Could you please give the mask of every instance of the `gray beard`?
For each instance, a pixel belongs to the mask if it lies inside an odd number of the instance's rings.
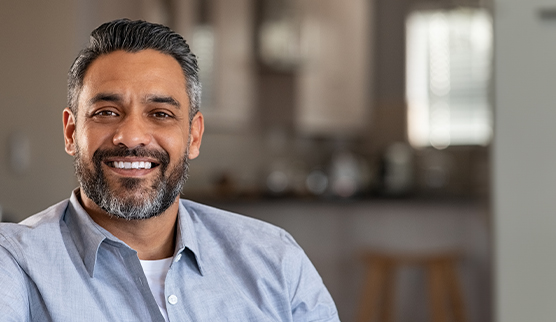
[[[82,190],[88,198],[109,214],[116,217],[128,220],[148,219],[160,215],[170,207],[179,195],[188,177],[189,160],[188,155],[188,148],[185,154],[173,169],[168,169],[169,159],[168,152],[152,151],[141,148],[131,150],[119,147],[109,150],[96,150],[90,163],[84,161],[77,145],[74,160],[75,172]],[[133,178],[123,178],[119,179],[122,197],[118,197],[115,191],[109,186],[102,167],[103,161],[108,157],[124,157],[126,156],[153,157],[159,162],[158,176],[150,186],[145,186],[145,179]],[[93,169],[89,167],[92,162]]]

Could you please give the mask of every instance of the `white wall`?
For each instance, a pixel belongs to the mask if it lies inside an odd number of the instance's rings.
[[[541,8],[551,8],[556,11],[556,3],[552,0],[497,0],[495,4],[495,98],[496,112],[495,137],[493,147],[493,159],[494,179],[493,202],[495,217],[495,320],[500,322],[525,321],[554,321],[556,316],[556,147],[556,19],[549,21],[541,20],[538,13]]]

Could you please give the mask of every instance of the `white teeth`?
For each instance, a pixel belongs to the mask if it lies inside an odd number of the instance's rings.
[[[153,166],[151,162],[142,162],[144,161],[138,162],[122,162],[114,161],[112,164],[114,168],[125,169],[149,169]]]

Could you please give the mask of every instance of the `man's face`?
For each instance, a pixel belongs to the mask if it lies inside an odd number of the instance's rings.
[[[189,103],[184,76],[181,67],[173,57],[154,50],[144,50],[136,53],[119,51],[98,57],[89,67],[84,77],[82,90],[79,97],[77,115],[72,115],[68,108],[64,112],[64,129],[67,153],[74,155],[76,172],[84,194],[101,208],[113,215],[127,219],[146,219],[163,213],[177,198],[186,179],[189,160],[198,156],[203,129],[202,115],[198,113],[189,126]]]

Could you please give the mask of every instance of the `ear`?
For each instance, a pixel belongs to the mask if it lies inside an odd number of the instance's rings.
[[[70,155],[74,156],[76,152],[75,137],[75,131],[76,117],[69,108],[65,108],[63,112],[63,127],[65,146],[65,151]]]
[[[189,159],[194,159],[199,155],[202,138],[204,131],[204,120],[203,116],[201,112],[197,112],[190,124],[190,138],[189,153],[188,155]]]

